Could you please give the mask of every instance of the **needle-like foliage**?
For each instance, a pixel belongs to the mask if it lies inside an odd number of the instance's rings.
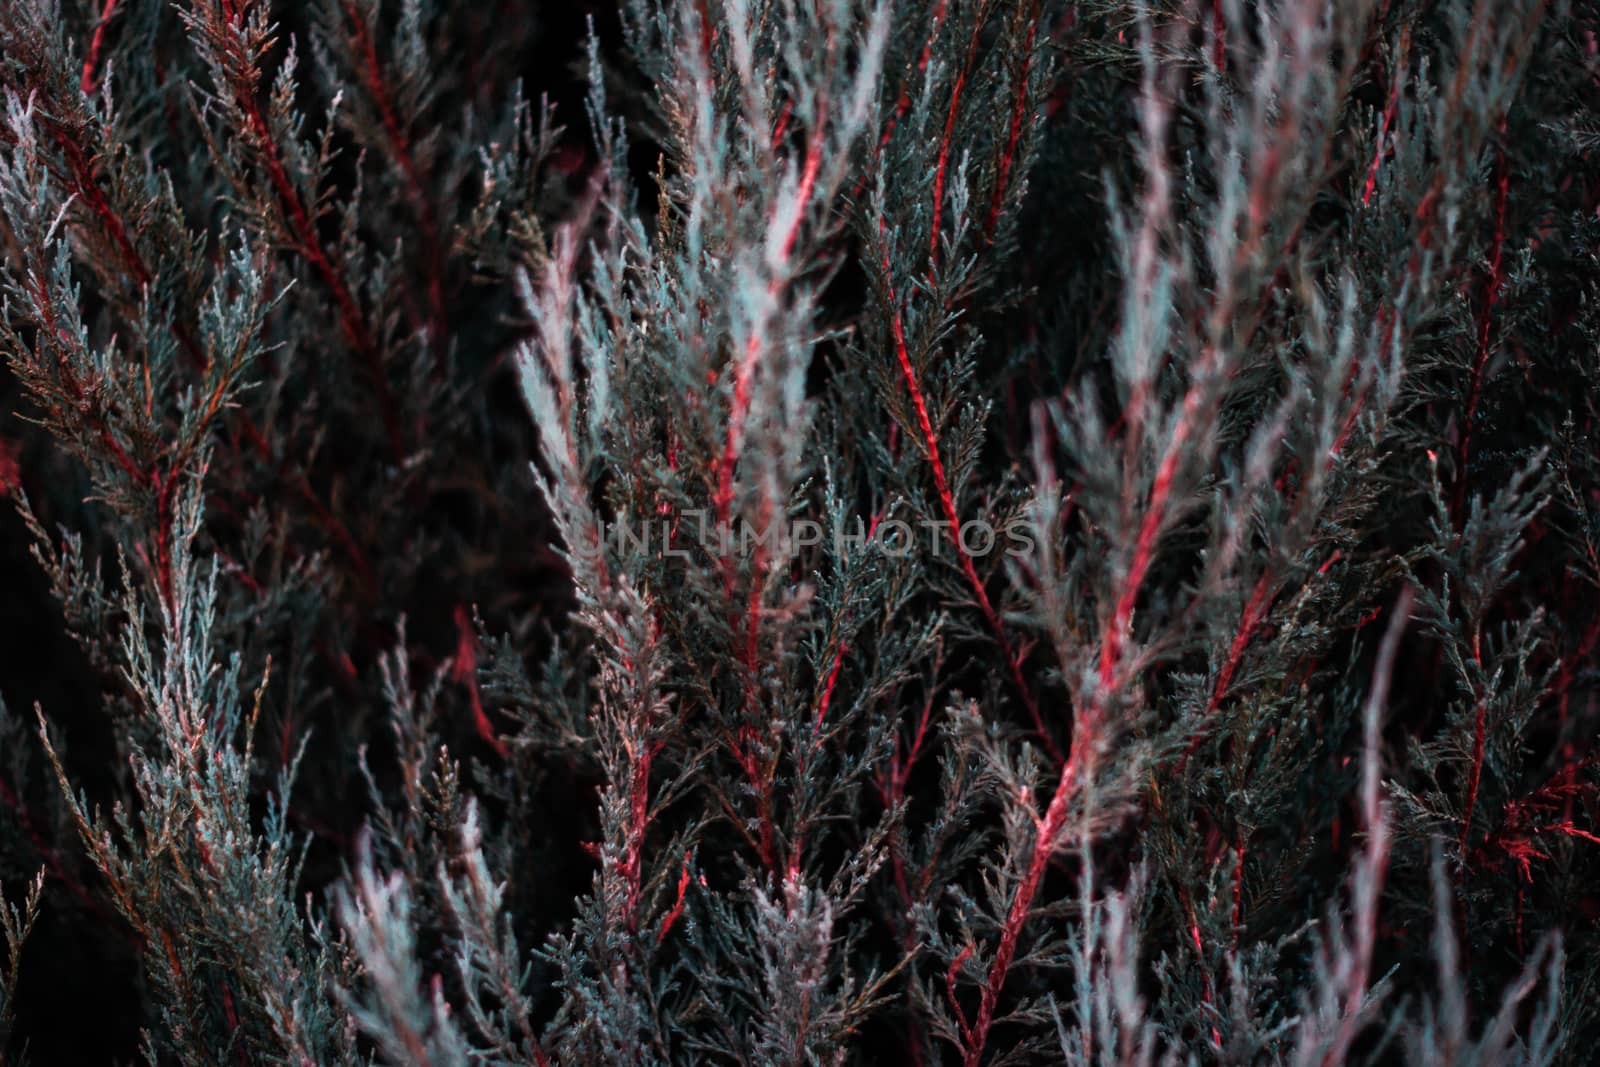
[[[0,728],[0,1061],[314,1065],[911,1064],[1585,1064],[1600,1033],[1600,671],[1600,359],[1599,14],[1552,0],[637,0],[611,7],[397,0],[15,0],[0,7],[0,350],[6,362],[0,465],[14,614],[34,632],[0,659]],[[107,1026],[85,1034],[72,997],[103,955]]]

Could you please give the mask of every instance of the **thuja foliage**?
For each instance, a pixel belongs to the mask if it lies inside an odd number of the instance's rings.
[[[0,346],[8,365],[0,490],[12,500],[7,616],[25,621],[0,674],[1,1062],[336,1063],[1585,1064],[1600,1033],[1600,768],[1596,768],[1600,571],[1599,11],[1559,0],[626,0],[619,12],[402,0],[13,0],[0,6]]]

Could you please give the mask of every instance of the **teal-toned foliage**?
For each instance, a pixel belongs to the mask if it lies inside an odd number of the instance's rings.
[[[0,1063],[367,1064],[1584,1064],[1600,1032],[1600,670],[1600,266],[1600,11],[1543,0],[629,0],[611,7],[419,0],[12,0],[0,3],[0,397],[7,615],[27,622],[0,650]]]

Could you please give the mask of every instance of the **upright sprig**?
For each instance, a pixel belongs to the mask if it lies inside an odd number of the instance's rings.
[[[0,973],[0,1063],[23,1067],[27,1060],[22,1056],[9,1056],[7,1052],[15,1016],[15,1000],[24,943],[37,920],[41,895],[44,889],[45,873],[41,870],[29,885],[21,904],[0,900],[0,928],[5,940],[5,964]]]
[[[279,775],[258,831],[252,811],[253,747],[267,676],[262,674],[253,697],[242,690],[244,664],[237,654],[222,660],[212,641],[217,612],[218,565],[203,566],[192,550],[201,522],[202,451],[178,496],[172,539],[172,595],[159,603],[152,637],[133,578],[124,568],[123,674],[143,723],[131,758],[137,813],[119,804],[106,819],[76,793],[41,717],[41,736],[85,848],[107,883],[112,901],[144,946],[151,976],[162,992],[162,1034],[155,1045],[199,1063],[221,1048],[304,1063],[340,1062],[351,1050],[340,1051],[324,984],[332,978],[333,960],[306,944],[295,898],[305,844],[288,829],[286,813],[297,760],[289,763]]]

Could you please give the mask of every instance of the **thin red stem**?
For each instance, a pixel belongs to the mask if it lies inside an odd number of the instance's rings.
[[[931,275],[937,266],[945,183],[955,125],[957,120],[962,93],[975,61],[985,21],[981,16],[975,20],[963,66],[954,82],[938,152],[932,198],[929,249],[929,270]]]
[[[93,409],[87,390],[70,368],[67,357],[57,358],[57,371],[64,385],[86,420],[93,425],[102,444],[120,469],[137,484],[146,485],[152,481],[150,473],[140,468],[113,434],[104,417]],[[36,273],[36,297],[40,311],[44,334],[63,347],[71,347],[65,332],[58,322],[50,294],[42,274]]]
[[[842,638],[839,643],[820,698],[815,720],[815,732],[820,736],[847,651],[847,644]],[[868,527],[866,538],[869,542],[876,532],[884,513],[879,511],[872,519]]]
[[[1192,901],[1186,888],[1182,888],[1181,893],[1189,932],[1197,957],[1197,966],[1201,969],[1202,985],[1202,1000],[1208,1007],[1214,1005],[1215,998],[1213,984],[1209,970],[1205,964],[1205,953],[1202,935]],[[1222,1042],[1218,1027],[1213,1024],[1211,1031],[1213,1045],[1220,1049]]]
[[[884,128],[877,145],[877,154],[879,158],[891,138],[899,120],[903,118],[911,104],[908,78],[902,77],[897,94],[896,106]],[[938,0],[931,18],[929,32],[918,60],[917,71],[924,71],[931,57],[931,52],[946,12],[947,0]],[[853,196],[859,196],[867,178],[864,174],[856,185]]]
[[[97,20],[82,70],[80,85],[81,91],[86,95],[92,94],[97,88],[97,70],[104,43],[106,31],[117,6],[118,0],[104,0],[102,11]]]
[[[96,179],[93,166],[80,145],[58,122],[47,122],[46,127],[60,148],[71,172],[73,190],[101,222],[107,235],[120,253],[139,287],[143,289],[151,285],[152,275],[135,249],[121,218],[110,206]]]
[[[258,151],[261,163],[285,213],[295,248],[313,267],[334,299],[342,331],[361,359],[375,395],[393,459],[398,463],[405,459],[406,449],[394,399],[385,375],[378,344],[346,280],[327,253],[312,218],[288,175],[278,144],[255,96],[254,85],[241,78],[233,92]],[[241,13],[237,4],[224,0],[224,11],[230,26],[229,46],[238,54],[237,23]],[[236,53],[235,62],[247,66],[248,60]]]
[[[1181,417],[1167,443],[1152,486],[1150,497],[1137,537],[1133,554],[1102,646],[1099,667],[1100,685],[1105,691],[1113,688],[1125,637],[1167,513],[1168,500],[1189,439],[1195,431],[1203,385],[1198,376],[1186,393]]]
[[[719,525],[725,527],[730,517],[733,492],[732,485],[734,472],[743,442],[744,426],[749,410],[755,368],[763,346],[764,328],[759,323],[751,334],[743,356],[736,367],[728,431],[723,453],[718,465],[718,483],[714,504]],[[798,206],[780,244],[779,265],[786,268],[813,195],[822,160],[822,120],[820,116],[808,144],[797,196]],[[769,281],[768,297],[776,297],[783,288],[784,278],[781,272]]]
[[[815,721],[815,731],[820,735],[841,670],[847,649],[846,644],[842,639],[839,644],[820,699],[818,705]]]
[[[1403,74],[1408,58],[1410,43],[1410,27],[1408,23],[1401,32],[1399,53],[1394,62],[1390,77],[1390,91],[1387,104],[1381,118],[1373,158],[1369,167],[1362,195],[1363,206],[1368,205],[1374,193],[1381,164],[1386,153],[1388,133],[1396,117]]]
[[[956,981],[961,967],[974,951],[973,945],[968,942],[952,961],[947,969],[945,977],[945,988],[946,996],[964,1042],[970,1047],[973,1042],[973,1032],[959,1003],[956,993]]]
[[[891,280],[892,270],[886,243],[883,261],[896,355],[915,411],[923,443],[932,471],[939,503],[959,564],[983,616],[1002,653],[1016,688],[1032,721],[1040,741],[1055,763],[1060,764],[1065,757],[1045,727],[1037,705],[1021,671],[1020,663],[972,559],[961,542],[959,514],[940,454],[940,442],[928,412],[925,397],[909,355],[897,293]],[[880,217],[880,233],[886,232],[886,222]]]
[[[1055,843],[1066,821],[1070,797],[1074,790],[1079,749],[1075,747],[1072,757],[1064,765],[1056,789],[1043,819],[1038,822],[1033,846],[1028,865],[1007,913],[994,959],[980,993],[979,1010],[965,1049],[964,1067],[979,1067],[1000,994],[1004,986],[1024,926],[1031,912],[1031,906],[1053,853]]]
[[[475,731],[503,759],[508,757],[507,747],[495,730],[484,709],[477,680],[477,638],[465,604],[458,604],[454,609],[452,618],[458,634],[457,650],[452,669],[453,679],[464,686],[469,696]]]
[[[733,495],[733,479],[743,444],[756,370],[765,344],[765,321],[755,323],[742,357],[736,365],[725,447],[717,465],[717,485],[713,502],[719,530],[729,534]],[[789,264],[816,187],[823,158],[824,115],[819,114],[808,141],[792,214],[779,245],[776,268],[766,290],[769,302],[777,299],[786,283]],[[746,671],[747,703],[752,713],[756,702],[759,643],[759,625],[766,538],[770,532],[763,527],[759,536],[745,608],[746,631],[743,654]],[[772,869],[776,863],[770,775],[761,771],[740,740],[739,759],[758,797],[760,833],[758,849],[765,865]],[[724,590],[732,596],[734,575],[731,557],[724,564]]]
[[[153,284],[153,272],[137,248],[119,212],[111,204],[99,186],[95,170],[78,139],[57,122],[48,122],[46,128],[62,151],[73,190],[87,206],[121,256],[130,275],[142,290]],[[303,473],[296,472],[286,478],[353,563],[364,585],[373,589],[376,580],[369,562],[345,524],[315,495]],[[171,331],[195,369],[204,371],[211,363],[190,326],[176,318]],[[140,485],[153,483],[150,473],[139,469],[103,423],[98,428],[103,442],[119,466]],[[262,432],[248,414],[240,413],[244,432],[264,459],[272,452]],[[54,323],[45,292],[41,286],[41,306],[50,322]],[[71,375],[65,375],[70,389],[81,396],[82,388]]]
[[[1040,0],[1034,0],[1028,19],[1016,85],[1007,143],[1001,155],[985,235],[986,239],[992,239],[1001,216],[1009,178],[1017,153],[1024,121],[1028,95],[1028,85],[1034,48],[1040,17]]]
[[[680,917],[684,909],[686,893],[691,880],[690,860],[686,858],[684,862],[677,887],[675,903],[664,917],[657,935],[656,942],[658,946],[663,942],[670,931]]]
[[[442,345],[447,327],[444,293],[443,260],[437,219],[413,153],[410,136],[400,121],[378,57],[375,43],[366,22],[349,2],[342,4],[347,18],[352,25],[353,43],[358,52],[364,81],[379,111],[382,126],[396,161],[405,176],[407,191],[419,224],[426,263],[428,299],[433,332],[432,343],[436,346]]]
[[[1177,771],[1181,774],[1188,760],[1204,740],[1210,718],[1220,706],[1230,690],[1233,678],[1253,638],[1268,605],[1272,574],[1270,570],[1262,572],[1243,610],[1239,624],[1229,650],[1228,657],[1221,668],[1199,725],[1178,764]]]
[[[626,887],[626,922],[630,933],[637,929],[638,907],[641,894],[643,841],[648,822],[649,779],[654,753],[652,746],[647,742],[634,758],[629,784],[629,801],[630,821],[621,868]]]

